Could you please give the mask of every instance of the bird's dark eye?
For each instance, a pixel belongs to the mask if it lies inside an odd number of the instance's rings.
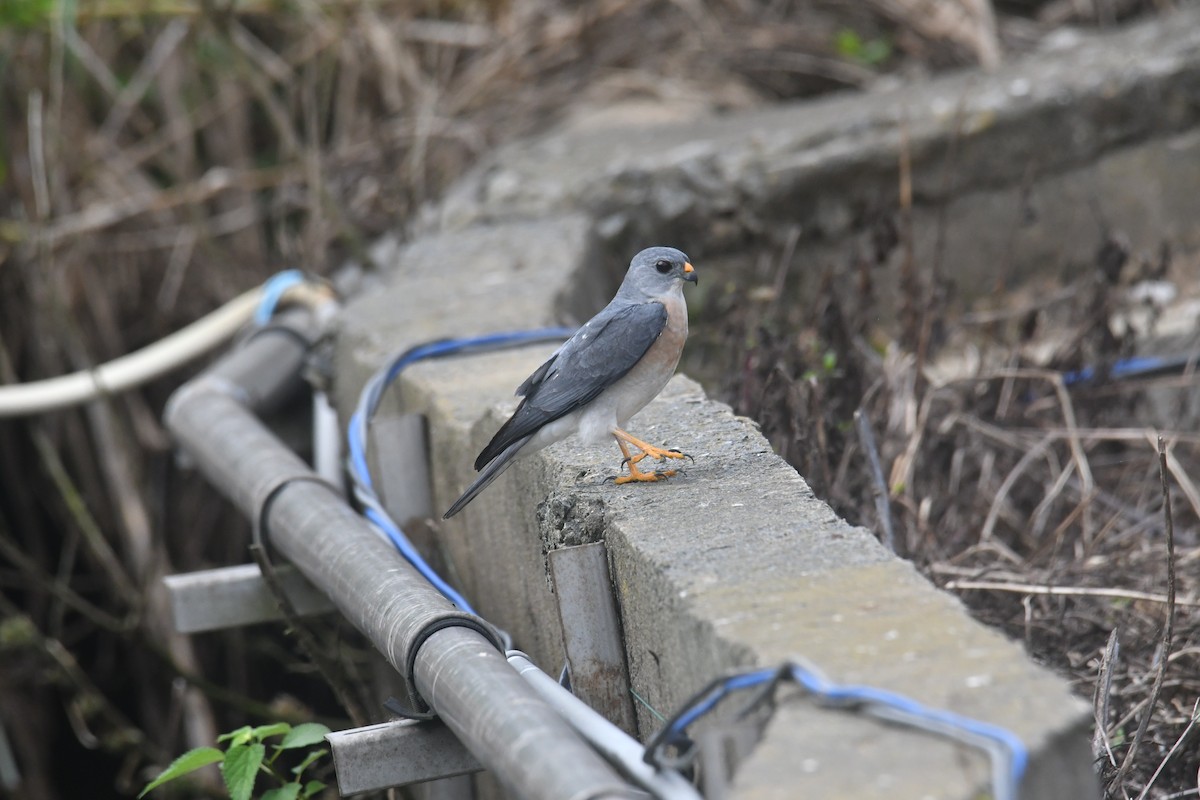
[[[666,260],[658,260],[655,265],[656,270],[661,274],[666,274],[672,270],[672,264]]]

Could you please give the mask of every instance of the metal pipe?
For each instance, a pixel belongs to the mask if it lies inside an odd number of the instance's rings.
[[[514,650],[507,653],[507,660],[538,694],[582,736],[625,776],[660,800],[702,800],[701,793],[678,772],[667,770],[659,770],[644,761],[645,750],[642,745],[570,692],[531,662],[526,654]]]
[[[165,414],[168,427],[202,472],[262,528],[270,546],[289,560],[363,632],[486,767],[515,795],[525,798],[585,800],[641,796],[509,668],[495,641],[484,635],[486,624],[457,610],[417,572],[300,459],[275,438],[249,410],[273,395],[263,375],[271,371],[274,380],[287,380],[280,365],[286,362],[302,363],[307,339],[293,335],[257,336],[205,374],[175,392]]]
[[[467,731],[464,741],[482,742],[487,750],[503,751],[525,785],[539,786],[545,797],[581,799],[594,796],[582,787],[602,787],[604,797],[644,797],[616,774],[558,713],[524,681],[497,650],[480,648],[479,639],[463,628],[450,628],[438,633],[438,648],[422,647],[417,656],[416,684],[422,695],[439,711],[440,718],[454,731]],[[504,698],[525,698],[515,702]],[[563,758],[561,765],[550,763]],[[553,733],[547,722],[553,721]]]

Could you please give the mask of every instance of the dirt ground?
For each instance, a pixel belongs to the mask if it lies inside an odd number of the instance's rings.
[[[941,69],[1014,58],[1063,26],[1104,27],[1159,8],[1138,0],[948,0],[933,14],[918,0],[608,0],[583,5],[545,0],[356,3],[349,0],[80,0],[68,17],[51,0],[13,0],[0,8],[0,381],[32,380],[94,365],[153,342],[285,267],[326,276],[382,232],[400,230],[485,150],[617,100],[687,99],[704,111],[723,112],[868,85],[886,75],[914,81]],[[759,421],[773,443],[840,512],[876,531],[929,575],[1070,679],[1097,707],[1096,759],[1110,797],[1198,797],[1194,719],[1200,688],[1199,570],[1198,400],[1193,365],[1186,358],[1151,373],[1117,377],[1109,368],[1132,355],[1195,354],[1196,255],[1132,252],[1117,233],[1098,243],[1095,267],[1071,285],[1028,287],[990,306],[961,309],[935,275],[904,297],[895,328],[876,327],[870,272],[902,246],[900,211],[881,222],[873,256],[852,255],[803,303],[782,303],[792,265],[784,252],[748,259],[743,289],[712,298],[697,346],[726,360],[705,382],[713,393]],[[176,466],[160,418],[163,403],[187,369],[107,403],[0,423],[0,715],[22,770],[22,798],[131,797],[173,756],[248,721],[348,721],[329,689],[274,627],[193,637],[173,635],[158,586],[162,574],[243,562],[247,525],[203,483]],[[337,628],[321,632],[348,672],[364,669],[364,649],[351,631]],[[1088,381],[1063,378],[1089,365],[1097,371]]]

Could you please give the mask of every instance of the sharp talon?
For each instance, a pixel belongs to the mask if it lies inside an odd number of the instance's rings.
[[[653,472],[644,472],[635,470],[629,475],[618,476],[614,480],[615,485],[622,485],[634,482],[655,482],[660,480],[660,476],[664,478],[667,477],[663,473]]]
[[[630,463],[632,457],[624,457],[620,463],[619,469],[625,466]]]
[[[606,483],[612,481],[615,483],[620,483],[621,481],[619,477],[615,475],[610,475],[603,478],[602,483]]]
[[[637,464],[648,456],[657,461],[668,459],[687,459],[694,463],[694,459],[682,450],[655,446],[631,436],[625,432],[618,429],[613,434],[625,458],[621,463],[622,468],[628,466],[629,474],[616,476],[613,483],[620,485],[632,482],[653,482],[666,479],[677,474],[675,469],[649,472],[638,469]],[[635,456],[630,453],[630,445],[639,451]]]

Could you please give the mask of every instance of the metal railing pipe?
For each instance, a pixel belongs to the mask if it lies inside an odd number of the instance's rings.
[[[306,348],[304,337],[291,335],[258,336],[174,394],[165,414],[168,427],[201,471],[259,525],[268,546],[288,559],[364,633],[485,766],[518,797],[554,800],[581,800],[641,796],[508,666],[489,625],[456,609],[329,487],[257,419],[250,409],[273,393],[263,380],[291,380],[279,366],[286,359],[298,363],[296,353]]]
[[[438,648],[423,647],[417,656],[416,682],[421,693],[439,712],[440,717],[453,731],[467,730],[465,741],[486,742],[486,749],[506,751],[510,767],[516,770],[522,783],[540,788],[541,796],[582,799],[593,795],[581,793],[581,786],[604,787],[601,796],[616,798],[644,798],[648,795],[629,786],[546,702],[532,689],[498,651],[480,649],[478,638],[463,628],[451,628],[439,633]],[[543,727],[546,710],[554,717],[556,734]],[[576,760],[570,753],[581,747],[589,758]],[[611,778],[606,785],[602,772],[595,769],[598,760]],[[559,765],[549,763],[556,759],[566,759]],[[567,737],[556,743],[557,736]]]
[[[642,745],[540,669],[521,651],[508,651],[507,660],[523,679],[599,752],[623,774],[655,797],[664,800],[703,800],[699,791],[679,773],[672,770],[659,770],[644,760],[645,749]]]

